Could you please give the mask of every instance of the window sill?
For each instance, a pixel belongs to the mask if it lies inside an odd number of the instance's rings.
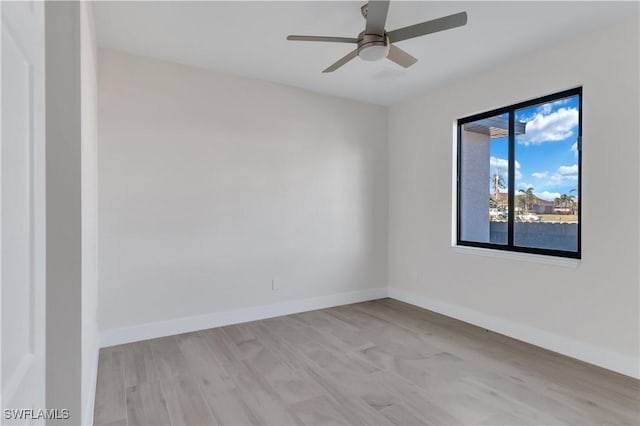
[[[478,255],[483,256],[497,258],[534,263],[557,266],[574,269],[578,268],[581,262],[580,259],[563,258],[559,257],[517,252],[504,251],[492,249],[454,245],[452,248],[454,252],[464,254]]]

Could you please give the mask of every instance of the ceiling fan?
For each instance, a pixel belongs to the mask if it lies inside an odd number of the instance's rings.
[[[467,23],[467,15],[465,11],[436,19],[401,28],[387,32],[385,26],[389,4],[389,0],[371,0],[361,7],[361,12],[366,20],[365,30],[360,33],[357,38],[295,35],[289,35],[286,40],[301,41],[336,42],[357,44],[357,48],[346,55],[324,70],[323,73],[333,72],[357,56],[366,61],[374,61],[386,58],[403,67],[407,68],[415,63],[417,59],[393,44],[397,42],[421,36],[462,26]]]

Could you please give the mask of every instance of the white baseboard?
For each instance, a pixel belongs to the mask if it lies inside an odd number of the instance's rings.
[[[532,327],[463,307],[450,304],[415,294],[399,288],[388,287],[388,297],[401,301],[475,325],[540,347],[620,373],[640,380],[640,359],[629,355],[619,353]]]
[[[378,299],[387,297],[387,288],[374,288],[365,290],[341,293],[330,295],[284,302],[273,304],[212,313],[198,316],[179,318],[171,320],[149,323],[125,328],[109,329],[102,331],[100,337],[101,347],[105,347],[200,330],[252,321],[320,309]]]

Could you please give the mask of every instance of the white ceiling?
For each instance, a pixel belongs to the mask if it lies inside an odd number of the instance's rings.
[[[317,92],[385,105],[393,104],[455,79],[492,67],[501,62],[614,23],[638,13],[638,2],[547,1],[543,2],[463,2],[391,1],[386,27],[387,31],[461,11],[468,12],[468,24],[463,27],[401,42],[397,45],[419,59],[417,63],[406,70],[387,60],[372,63],[355,59],[334,73],[322,74],[322,70],[353,49],[353,45],[341,43],[295,42],[284,39],[289,34],[355,37],[364,29],[365,22],[359,11],[364,1],[349,1],[227,2],[216,1],[208,2],[95,2],[94,7],[98,46],[191,65],[215,69],[234,74],[298,87]]]

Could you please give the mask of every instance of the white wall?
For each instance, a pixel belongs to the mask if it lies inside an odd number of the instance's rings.
[[[637,16],[626,23],[566,42],[515,61],[497,65],[492,70],[392,107],[389,112],[390,201],[389,206],[389,276],[390,294],[430,306],[452,315],[493,325],[503,332],[583,359],[638,376],[639,335],[639,208],[638,195],[639,124],[639,44]],[[516,260],[512,257],[485,257],[452,247],[455,119],[583,85],[583,193],[582,260],[576,268]]]
[[[92,7],[90,2],[81,2],[80,7],[80,38],[81,60],[80,66],[81,90],[81,176],[82,265],[81,275],[82,285],[81,295],[82,311],[82,332],[81,339],[82,345],[81,394],[83,399],[81,403],[83,424],[92,424],[93,410],[97,372],[97,365],[99,345],[99,333],[97,319],[97,283],[98,279],[97,258],[97,110],[97,57]]]
[[[384,108],[191,67],[101,50],[99,54],[98,92],[99,96],[99,321],[102,331],[289,301],[385,287],[387,275],[387,114]],[[271,279],[276,279],[280,289],[272,292]]]

